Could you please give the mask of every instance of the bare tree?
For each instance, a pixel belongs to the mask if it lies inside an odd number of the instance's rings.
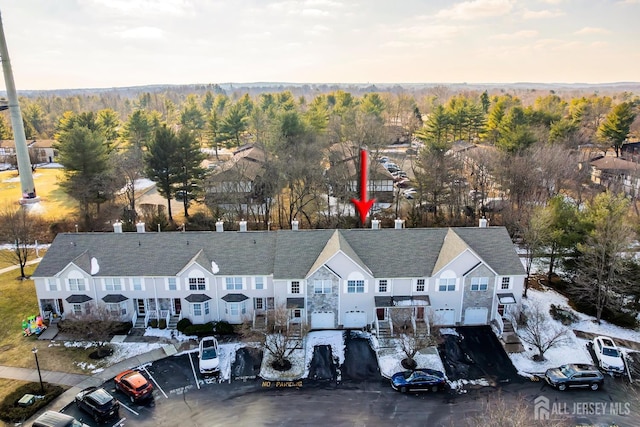
[[[518,328],[518,333],[522,341],[533,346],[538,350],[538,354],[533,357],[535,361],[543,361],[545,352],[551,348],[555,347],[568,341],[568,329],[564,327],[560,327],[552,324],[550,320],[550,314],[543,309],[539,303],[535,302],[531,302],[525,309],[523,306],[524,323]]]
[[[291,311],[287,309],[285,304],[279,304],[274,309],[267,312],[267,328],[260,330],[251,328],[248,322],[244,322],[242,330],[244,340],[249,342],[258,343],[266,349],[271,356],[271,365],[275,370],[284,371],[291,369],[291,362],[289,358],[294,351],[301,348],[301,342],[307,331],[305,324],[291,324]]]
[[[397,338],[398,344],[406,357],[402,362],[403,367],[410,369],[414,369],[418,366],[415,357],[419,350],[436,344],[439,328],[436,327],[431,317],[424,319],[424,325],[418,325],[412,315],[414,307],[394,307],[391,311],[391,317],[393,325],[394,334]]]
[[[0,239],[7,242],[11,245],[11,249],[6,251],[0,251],[3,256],[11,262],[19,265],[22,279],[26,278],[25,271],[25,267],[28,261],[35,251],[33,246],[34,242],[36,220],[28,211],[26,207],[20,207],[6,206],[0,214]]]

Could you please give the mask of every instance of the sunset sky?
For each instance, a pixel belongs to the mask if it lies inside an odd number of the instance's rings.
[[[17,90],[114,87],[153,84],[281,82],[306,83],[509,83],[518,82],[563,83],[602,83],[640,80],[640,0],[287,0],[0,0],[0,8]]]

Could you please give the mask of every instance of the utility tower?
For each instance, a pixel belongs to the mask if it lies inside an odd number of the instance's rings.
[[[6,42],[2,21],[0,12],[0,55],[4,77],[8,101],[8,109],[10,114],[14,137],[16,155],[21,187],[21,195],[20,204],[30,204],[39,202],[36,192],[33,178],[28,148],[27,146],[22,116],[20,109]]]

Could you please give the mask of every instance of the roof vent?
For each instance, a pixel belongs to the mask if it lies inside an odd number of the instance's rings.
[[[395,225],[395,229],[402,229],[403,227],[404,220],[398,218],[394,221]]]
[[[482,228],[487,228],[488,226],[488,224],[489,220],[483,217],[479,220],[479,227]]]
[[[379,229],[380,227],[380,220],[376,219],[372,219],[371,222],[371,228],[374,229]]]
[[[243,219],[239,223],[239,231],[242,232],[246,232],[247,230],[247,221]]]
[[[217,232],[223,232],[224,230],[224,222],[220,219],[215,223],[216,231]]]
[[[292,230],[298,230],[299,228],[299,221],[296,219],[295,219],[291,221]]]
[[[145,223],[143,222],[138,222],[136,225],[136,231],[139,233],[144,233],[145,231]]]
[[[115,233],[121,233],[123,232],[122,227],[122,223],[118,221],[117,221],[113,224],[114,232]]]

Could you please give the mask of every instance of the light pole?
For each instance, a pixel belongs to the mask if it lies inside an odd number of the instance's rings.
[[[33,347],[32,352],[34,354],[37,368],[38,372],[40,385],[41,393],[43,395],[45,394],[42,380],[37,353],[38,349],[35,347]]]

